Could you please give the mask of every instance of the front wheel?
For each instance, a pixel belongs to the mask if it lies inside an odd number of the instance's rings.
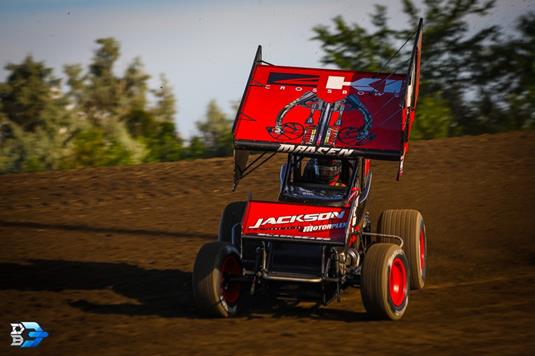
[[[376,243],[369,248],[365,255],[362,269],[360,290],[363,303],[367,312],[372,318],[398,320],[402,317],[406,310],[408,304],[409,294],[409,269],[407,259],[404,252],[398,245],[385,243]]]
[[[230,244],[217,241],[203,245],[200,250],[195,261],[192,277],[193,297],[198,310],[205,315],[219,317],[227,317],[235,315],[238,311],[238,304],[240,297],[240,283],[231,279],[242,277],[242,272],[241,261],[235,248]]]
[[[232,202],[226,206],[224,210],[220,220],[219,229],[218,240],[222,242],[232,243],[233,230],[236,224],[241,224],[242,220],[247,204],[247,202],[243,201],[239,201],[235,202]],[[234,243],[236,244],[236,248],[240,249],[240,229],[237,229]]]

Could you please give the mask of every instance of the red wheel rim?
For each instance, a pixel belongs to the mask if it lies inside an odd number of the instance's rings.
[[[224,260],[221,269],[222,278],[221,281],[221,286],[223,297],[228,304],[235,304],[238,300],[240,293],[240,287],[239,283],[230,283],[229,281],[230,277],[239,277],[241,274],[241,268],[239,263],[237,259],[233,256],[227,256]]]
[[[419,248],[420,258],[420,271],[422,276],[425,270],[425,255],[426,249],[425,242],[426,244],[425,237],[425,232],[423,227],[421,227],[420,232]]]
[[[405,266],[403,262],[400,258],[395,258],[392,263],[390,270],[389,281],[389,288],[390,298],[395,307],[400,307],[405,300],[407,293],[407,277],[406,270]]]

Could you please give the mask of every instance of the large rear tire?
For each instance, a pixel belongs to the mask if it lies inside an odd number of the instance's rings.
[[[427,242],[426,231],[424,221],[420,212],[416,210],[404,209],[386,210],[381,215],[378,222],[378,233],[401,236],[404,242],[403,249],[409,262],[411,279],[410,282],[411,289],[416,290],[424,287],[428,274],[427,251]]]
[[[409,296],[409,269],[407,260],[404,252],[398,245],[385,243],[376,243],[369,248],[365,255],[362,269],[360,290],[363,303],[368,314],[375,319],[382,319],[399,320],[405,312],[408,304]]]
[[[221,317],[227,317],[235,315],[238,311],[238,304],[240,296],[240,283],[230,283],[230,277],[242,277],[242,272],[241,263],[239,255],[235,248],[230,244],[217,241],[203,245],[200,250],[195,261],[192,277],[193,297],[199,312],[208,316]]]
[[[226,206],[222,214],[219,226],[218,240],[223,242],[232,243],[232,230],[235,225],[241,223],[248,202],[242,201],[232,202]],[[239,248],[240,244],[239,238],[241,236],[236,236],[236,247]]]

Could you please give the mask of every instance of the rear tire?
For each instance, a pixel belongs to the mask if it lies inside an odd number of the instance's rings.
[[[375,319],[382,319],[399,320],[404,314],[408,305],[409,293],[409,269],[407,260],[404,252],[397,244],[377,243],[371,246],[366,253],[363,264],[361,276],[361,284],[360,288],[362,300],[366,310],[371,317]]]
[[[202,247],[197,255],[194,266],[192,277],[193,297],[199,312],[208,316],[221,317],[227,317],[235,315],[238,311],[238,304],[240,296],[240,283],[229,283],[229,277],[242,277],[242,271],[239,254],[232,245],[217,241],[206,244]]]
[[[410,282],[411,289],[416,290],[424,287],[428,272],[427,253],[427,242],[425,226],[423,218],[420,212],[416,210],[402,209],[396,210],[387,210],[382,213],[378,222],[378,233],[401,236],[404,242],[403,249],[409,262],[411,279]]]
[[[219,226],[218,240],[223,242],[232,243],[232,231],[233,227],[237,224],[241,224],[242,220],[247,204],[247,202],[243,201],[236,202],[232,202],[226,206],[222,214]],[[236,235],[236,247],[239,248],[240,246],[240,236],[239,232],[237,237]]]

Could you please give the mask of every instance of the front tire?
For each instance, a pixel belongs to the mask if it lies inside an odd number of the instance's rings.
[[[239,201],[235,202],[232,202],[227,205],[224,210],[221,217],[219,227],[218,240],[223,242],[232,243],[232,230],[236,224],[241,224],[242,220],[247,204],[247,202],[243,201]],[[240,238],[239,233],[241,230],[237,229],[236,243],[236,247],[239,248],[240,244]]]
[[[242,277],[242,272],[241,263],[239,255],[235,248],[230,244],[217,241],[203,245],[200,250],[195,261],[192,277],[193,297],[198,310],[204,315],[216,317],[227,317],[235,315],[238,311],[238,304],[240,296],[240,284],[235,282],[231,284],[230,279],[233,277]]]
[[[401,236],[404,242],[403,249],[409,262],[411,279],[410,281],[411,289],[416,290],[424,287],[428,272],[427,253],[427,242],[426,231],[424,221],[420,212],[416,210],[404,209],[398,209],[394,210],[387,210],[382,213],[378,222],[378,233]]]
[[[385,243],[376,243],[369,248],[365,255],[362,269],[360,290],[363,303],[368,314],[375,319],[382,319],[399,320],[404,314],[408,305],[409,295],[409,269],[407,260],[404,251],[397,245]]]

